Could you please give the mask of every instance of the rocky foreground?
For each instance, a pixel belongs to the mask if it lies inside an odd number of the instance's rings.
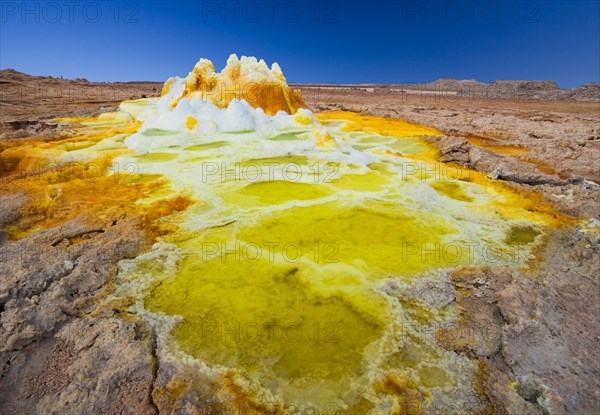
[[[454,274],[446,287],[421,287],[456,301],[463,313],[460,327],[454,332],[438,332],[439,344],[478,362],[482,370],[482,394],[488,400],[488,414],[596,414],[600,409],[600,304],[599,299],[600,247],[600,103],[588,101],[523,100],[516,96],[491,98],[376,89],[371,87],[325,88],[300,87],[309,106],[316,111],[339,109],[403,119],[437,128],[446,135],[426,139],[439,150],[439,160],[479,170],[514,187],[538,195],[540,203],[547,203],[574,220],[548,237],[537,256],[543,260],[526,270],[492,269],[464,269]],[[110,304],[98,310],[97,304],[114,290],[118,260],[135,257],[149,248],[159,231],[149,225],[155,218],[124,206],[118,214],[104,209],[93,201],[106,196],[118,201],[119,189],[114,186],[108,191],[99,180],[81,186],[80,198],[67,205],[33,209],[27,200],[37,188],[22,189],[18,184],[35,176],[61,170],[61,166],[51,166],[44,172],[20,169],[21,161],[5,152],[34,140],[43,142],[56,139],[70,127],[49,120],[67,114],[93,114],[115,106],[124,99],[159,95],[160,83],[101,84],[26,76],[5,71],[1,72],[0,198],[0,414],[90,414],[227,413],[211,395],[200,399],[167,364],[159,365],[155,354],[156,340],[152,329],[127,311],[127,304]],[[47,230],[31,233],[17,240],[11,238],[14,228],[30,228],[49,223]],[[35,91],[36,85],[44,85],[43,90],[74,91],[42,97],[13,91]],[[265,413],[264,409],[248,401],[249,413]],[[409,406],[405,413],[419,413]],[[60,176],[62,181],[78,179]]]

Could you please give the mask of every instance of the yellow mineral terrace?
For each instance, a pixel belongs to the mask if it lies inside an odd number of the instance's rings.
[[[115,292],[105,302],[128,300],[129,310],[148,320],[157,331],[158,365],[174,367],[181,379],[155,394],[174,406],[183,393],[217,402],[233,412],[243,403],[246,413],[293,413],[290,408],[317,413],[372,414],[414,414],[425,408],[443,408],[449,413],[485,413],[485,401],[479,398],[481,373],[476,362],[438,346],[438,332],[456,326],[458,315],[449,277],[451,270],[479,266],[528,267],[546,230],[559,225],[559,216],[532,194],[521,194],[477,172],[441,163],[421,136],[440,134],[435,129],[398,120],[339,112],[315,114],[303,108],[302,96],[289,89],[277,63],[269,70],[263,60],[232,55],[222,73],[216,73],[211,62],[202,58],[186,78],[170,78],[165,84],[162,97],[123,102],[118,112],[87,119],[61,120],[81,124],[72,136],[54,142],[36,142],[8,151],[25,165],[38,161],[100,166],[92,198],[108,208],[139,212],[155,239],[154,245],[138,258],[120,261]],[[81,192],[83,177],[23,182],[35,196],[28,209],[51,209],[64,213],[55,217],[65,221],[83,209],[92,197]],[[229,93],[254,83],[261,97],[252,102]],[[57,225],[40,218],[38,228]],[[22,237],[21,230],[14,229],[14,237]]]

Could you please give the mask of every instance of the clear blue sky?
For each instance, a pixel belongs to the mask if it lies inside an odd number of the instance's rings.
[[[600,82],[600,8],[598,0],[548,1],[485,1],[467,0],[445,1],[280,1],[276,0],[238,1],[192,1],[170,2],[146,1],[79,1],[29,2],[1,0],[0,31],[0,67],[16,69],[31,74],[86,78],[93,81],[163,80],[172,75],[186,75],[200,57],[210,58],[220,70],[230,53],[258,56],[270,63],[277,60],[290,82],[385,83],[424,82],[446,77],[490,82],[496,79],[553,79],[563,87],[573,87],[589,81]]]

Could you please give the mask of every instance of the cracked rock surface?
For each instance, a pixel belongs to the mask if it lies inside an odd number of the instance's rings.
[[[581,221],[550,234],[538,254],[543,261],[527,270],[503,268],[460,269],[451,274],[447,286],[430,286],[425,280],[408,288],[399,286],[397,296],[409,289],[428,293],[432,305],[456,302],[462,313],[458,332],[438,332],[438,342],[446,348],[480,362],[484,394],[490,402],[490,414],[596,414],[600,412],[600,370],[597,357],[600,353],[599,250],[600,188],[592,182],[600,180],[600,111],[589,104],[511,102],[487,100],[436,101],[359,91],[339,92],[327,90],[327,95],[303,94],[313,109],[346,109],[376,115],[398,117],[435,127],[446,135],[428,139],[439,151],[441,160],[476,169],[520,189],[537,192],[558,211]],[[139,256],[150,243],[138,219],[127,214],[96,219],[92,209],[89,213],[16,241],[0,230],[0,414],[113,414],[202,413],[204,407],[218,414],[221,407],[214,396],[202,396],[180,377],[194,378],[194,373],[180,373],[168,362],[160,362],[155,355],[156,339],[151,327],[121,304],[98,304],[113,291],[118,260]],[[0,228],[5,229],[18,221],[28,196],[16,190],[1,195]],[[470,135],[488,136],[496,146],[509,145],[530,149],[529,155],[514,157],[477,146],[468,141]],[[28,112],[18,114],[20,118],[36,118],[27,123],[0,132],[0,137],[13,142],[35,133],[39,120]],[[57,104],[38,115],[56,115]],[[541,168],[539,162],[553,169]]]
[[[94,316],[95,303],[109,287],[116,272],[116,262],[122,258],[135,256],[143,245],[143,234],[131,219],[125,218],[104,222],[81,216],[58,227],[34,234],[18,241],[5,243],[1,247],[0,274],[3,278],[0,293],[0,390],[3,414],[42,413],[47,414],[157,414],[151,395],[156,366],[153,350],[153,332],[140,320],[123,318],[114,310]]]

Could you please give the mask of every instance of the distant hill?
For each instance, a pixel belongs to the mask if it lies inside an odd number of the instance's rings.
[[[53,118],[69,114],[85,115],[94,114],[101,110],[115,109],[124,100],[159,96],[163,82],[118,82],[114,83],[100,82],[89,82],[86,78],[66,79],[48,76],[32,76],[13,69],[2,69],[0,73],[0,123],[32,119]]]
[[[557,100],[600,102],[600,85],[593,82],[574,88],[559,88],[555,81],[519,80],[499,80],[490,84],[473,80],[459,80],[447,78],[443,78],[432,82],[424,83],[382,84],[318,84],[308,85],[308,87],[331,88],[343,88],[347,89],[358,88],[372,92],[408,93],[449,94],[460,96],[471,96],[493,98],[519,99]],[[300,83],[295,85],[302,86]]]
[[[555,81],[533,80],[498,80],[490,84],[473,80],[459,80],[448,78],[442,78],[435,81],[426,83],[376,84],[289,84],[293,86],[328,88],[358,88],[372,92],[376,90],[397,93],[416,91],[427,93],[446,93],[461,96],[471,96],[495,98],[536,99],[541,100],[562,100],[596,102],[600,102],[600,84],[591,82],[575,88],[559,88]],[[45,84],[49,83],[53,84],[57,83],[87,85],[130,85],[134,87],[152,87],[154,93],[162,89],[162,82],[142,81],[108,82],[90,82],[84,78],[66,79],[47,76],[32,76],[13,69],[2,69],[0,73],[0,84],[12,83],[16,84],[36,82]]]
[[[399,84],[391,87],[423,91],[455,93],[459,96],[474,96],[492,98],[554,100],[568,100],[577,101],[600,102],[600,85],[593,82],[574,88],[561,88],[553,81],[521,80],[499,80],[490,84],[473,80],[459,80],[444,78],[429,83],[417,84]]]

